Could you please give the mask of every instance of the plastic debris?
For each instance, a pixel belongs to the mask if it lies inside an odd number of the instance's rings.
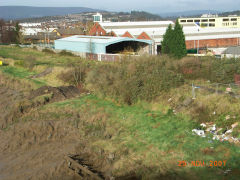
[[[202,124],[199,125],[203,127],[205,128],[206,126],[206,124],[202,123]]]
[[[213,140],[220,140],[220,137],[218,135],[214,135],[213,138]]]
[[[193,132],[199,136],[204,137],[206,137],[204,131],[205,130],[201,130],[193,129],[192,132]]]
[[[231,132],[232,133],[234,128],[238,126],[238,124],[237,122],[231,125],[232,128],[231,129],[227,129],[223,131],[223,128],[218,128],[217,129],[216,124],[210,123],[203,123],[199,125],[202,127],[207,130],[202,130],[201,128],[195,129],[192,130],[193,134],[203,137],[206,137],[211,140],[208,140],[209,143],[212,143],[212,140],[223,141],[227,141],[231,143],[240,143],[240,138],[236,138],[231,136]],[[212,134],[214,136],[208,136],[208,134]]]
[[[228,129],[225,133],[225,134],[229,134],[233,132],[233,130],[231,128],[229,131]]]

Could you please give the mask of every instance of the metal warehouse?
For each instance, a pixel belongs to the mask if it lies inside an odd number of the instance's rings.
[[[151,55],[152,51],[151,46],[152,42],[151,40],[147,40],[137,39],[126,37],[121,37],[99,36],[89,36],[75,35],[77,36],[73,36],[61,39],[55,41],[55,49],[60,50],[66,50],[78,52],[82,53],[101,54],[115,54],[120,53],[128,49],[130,49],[139,54],[144,53],[150,53]]]

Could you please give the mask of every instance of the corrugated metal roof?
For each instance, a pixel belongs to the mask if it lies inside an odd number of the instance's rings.
[[[87,43],[91,42],[91,43],[108,44],[112,44],[123,41],[135,41],[142,42],[150,44],[153,42],[149,40],[144,40],[136,39],[125,37],[119,37],[103,36],[86,36],[80,35],[70,36],[72,37],[63,38],[55,41],[64,41],[79,42],[83,42]]]
[[[106,25],[106,27],[111,26],[118,26],[116,27],[123,26],[149,26],[158,25],[162,25],[175,24],[171,21],[140,21],[136,22],[103,22],[99,23],[100,25],[105,27]]]

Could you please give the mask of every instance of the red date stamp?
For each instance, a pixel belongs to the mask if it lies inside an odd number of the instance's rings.
[[[183,160],[184,161],[178,161],[178,166],[181,167],[191,166],[194,167],[225,167],[227,162],[226,160],[220,161],[195,161],[188,162]]]

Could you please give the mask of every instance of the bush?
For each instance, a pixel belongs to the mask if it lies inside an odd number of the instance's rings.
[[[134,61],[125,60],[121,62],[117,62],[113,64],[102,64],[97,66],[91,70],[88,74],[86,79],[86,83],[90,89],[105,96],[109,96],[114,97],[130,105],[140,100],[145,100],[150,101],[161,94],[162,91],[167,91],[171,88],[177,87],[183,84],[184,82],[182,75],[171,70],[167,68],[165,59],[160,59],[156,57],[150,57],[148,58],[140,58]]]
[[[51,49],[46,48],[41,51],[49,54],[57,54]]]
[[[76,56],[74,54],[65,50],[63,50],[58,54],[61,56]]]
[[[89,68],[88,65],[81,63],[77,63],[79,64],[70,65],[69,64],[70,68],[69,70],[58,75],[58,78],[64,82],[70,84],[70,85],[79,86],[83,86],[83,85],[85,81],[86,75]]]

